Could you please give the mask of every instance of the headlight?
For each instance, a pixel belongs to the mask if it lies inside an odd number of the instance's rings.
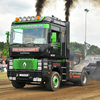
[[[13,60],[9,60],[9,69],[13,69]]]
[[[38,60],[38,70],[42,70],[42,60]]]
[[[13,66],[9,66],[9,69],[13,69]]]
[[[38,63],[38,67],[41,67],[42,65],[42,63]]]
[[[12,65],[13,67],[13,62],[12,61],[8,63],[10,64],[8,65]]]
[[[38,70],[42,70],[42,67],[38,67]]]
[[[38,63],[41,63],[43,61],[39,60],[38,59]]]

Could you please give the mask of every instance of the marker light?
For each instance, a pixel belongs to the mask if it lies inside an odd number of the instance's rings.
[[[30,15],[29,17],[28,15],[27,20],[30,21],[31,19]]]
[[[20,18],[16,17],[15,21],[19,21],[19,19]]]
[[[28,19],[25,17],[23,17],[23,21],[26,21]]]
[[[31,20],[35,20],[35,17],[33,16],[32,15]]]
[[[37,16],[37,20],[40,20],[40,16]]]
[[[22,21],[22,17],[19,17],[19,21]]]

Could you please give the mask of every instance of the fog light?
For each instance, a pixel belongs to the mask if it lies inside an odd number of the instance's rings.
[[[37,78],[33,78],[33,81],[37,81]]]
[[[42,82],[42,78],[38,78],[39,83],[41,80]]]
[[[12,80],[16,80],[16,77],[12,77]]]
[[[12,80],[12,77],[9,77],[9,80]]]

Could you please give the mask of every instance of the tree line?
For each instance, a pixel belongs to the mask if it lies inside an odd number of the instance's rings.
[[[85,45],[77,42],[71,42],[70,45],[70,51],[72,51],[82,53],[84,59],[84,49],[85,47],[83,46]],[[9,45],[7,43],[1,42],[0,43],[0,51],[2,52],[2,56],[6,56],[9,57],[9,52],[8,54],[9,49]],[[91,45],[89,50],[87,50],[87,55],[95,55],[93,54],[97,55],[100,55],[100,48],[98,47],[99,46]]]
[[[71,42],[70,45],[70,51],[72,51],[82,53],[83,58],[84,60],[84,56],[85,52],[84,54],[85,45],[77,42]],[[98,46],[92,45],[91,45],[89,50],[87,50],[87,55],[100,55],[100,48]]]

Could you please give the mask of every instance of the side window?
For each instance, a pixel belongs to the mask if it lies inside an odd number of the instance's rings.
[[[58,31],[59,33],[60,29],[60,28],[56,26],[52,25],[51,28],[51,30]]]
[[[56,32],[57,34],[57,40],[56,38],[57,42],[60,42],[60,28],[56,26],[52,25],[51,28],[51,32]]]

